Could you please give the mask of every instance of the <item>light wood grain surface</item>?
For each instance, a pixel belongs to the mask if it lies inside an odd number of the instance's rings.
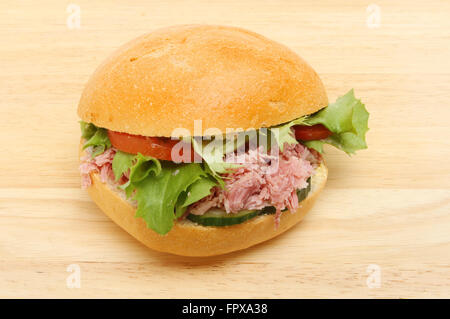
[[[0,297],[225,297],[285,297],[289,298],[314,297],[450,297],[450,1],[374,1],[382,11],[379,28],[369,28],[366,23],[374,8],[367,9],[371,1],[152,1],[72,1],[81,8],[81,29],[69,29],[66,23],[68,1],[0,1]],[[248,28],[287,45],[304,57],[322,77],[331,101],[353,87],[370,112],[369,149],[351,158],[331,148],[325,150],[330,173],[327,186],[315,207],[301,224],[278,238],[242,252],[211,258],[184,258],[150,251],[110,221],[80,188],[77,157],[79,137],[76,108],[83,86],[97,65],[113,50],[130,39],[159,27],[185,23],[227,24]],[[81,288],[67,288],[66,282],[69,264],[78,264],[81,270]],[[379,265],[381,277],[380,288],[368,288],[368,265]]]

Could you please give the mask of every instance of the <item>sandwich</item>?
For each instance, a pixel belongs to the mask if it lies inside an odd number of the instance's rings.
[[[323,155],[325,143],[350,154],[367,147],[365,138],[369,115],[363,103],[355,97],[352,89],[330,104],[323,84],[316,72],[298,55],[283,45],[241,28],[203,25],[185,25],[160,29],[144,35],[122,46],[101,64],[89,79],[79,102],[78,114],[81,119],[80,168],[83,186],[100,209],[123,229],[151,249],[186,256],[209,256],[223,254],[247,248],[277,236],[301,221],[313,205],[328,179]]]

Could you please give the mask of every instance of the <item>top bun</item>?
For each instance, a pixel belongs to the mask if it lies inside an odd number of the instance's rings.
[[[116,131],[147,136],[170,136],[175,128],[185,128],[194,133],[194,120],[202,120],[202,129],[219,128],[224,134],[227,128],[257,129],[283,123],[319,110],[328,104],[327,96],[320,78],[306,62],[288,48],[253,32],[234,27],[199,25],[184,25],[157,30],[142,36],[122,46],[98,67],[87,83],[79,104],[78,113],[82,120]]]

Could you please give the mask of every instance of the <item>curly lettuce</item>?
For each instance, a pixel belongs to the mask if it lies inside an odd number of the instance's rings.
[[[80,120],[80,125],[82,136],[86,141],[82,148],[84,149],[91,146],[93,147],[92,157],[102,154],[105,150],[111,147],[111,143],[108,137],[107,130],[103,128],[100,128],[91,123],[87,123]]]
[[[147,178],[137,183],[133,183],[136,187],[136,194],[134,198],[138,201],[137,217],[142,217],[146,222],[148,227],[160,234],[167,234],[173,226],[175,219],[182,216],[188,205],[188,203],[195,202],[210,194],[211,189],[215,184],[200,166],[200,164],[193,163],[189,164],[178,164],[166,163],[165,168],[157,175],[152,178]]]
[[[290,127],[297,125],[309,125],[322,124],[333,133],[330,137],[324,139],[304,142],[305,145],[322,153],[324,144],[330,144],[342,150],[348,154],[353,154],[355,151],[367,148],[365,137],[368,127],[368,122],[369,114],[364,105],[360,100],[355,98],[353,89],[346,94],[338,98],[335,103],[330,104],[326,107],[312,115],[299,118],[290,122],[274,128],[271,131],[275,138],[280,149],[282,150],[285,143],[292,144],[298,143],[297,142]]]
[[[205,145],[201,140],[199,141],[193,137],[189,139],[194,151],[201,156],[202,159],[205,163],[206,168],[210,173],[214,177],[221,187],[224,187],[224,183],[222,178],[220,174],[226,173],[240,165],[233,163],[229,163],[225,162],[224,158],[227,150],[227,144],[225,143],[223,138],[216,138]]]
[[[160,161],[154,158],[140,154],[135,155],[117,151],[112,164],[113,172],[117,181],[124,173],[129,172],[129,181],[120,187],[125,190],[128,198],[135,199],[138,204],[138,208],[136,212],[136,217],[140,217],[144,219],[148,227],[162,235],[168,233],[173,226],[175,219],[181,217],[184,213],[189,205],[196,202],[210,194],[212,189],[217,183],[206,170],[202,168],[201,164],[196,163],[184,164],[177,164],[166,161]]]

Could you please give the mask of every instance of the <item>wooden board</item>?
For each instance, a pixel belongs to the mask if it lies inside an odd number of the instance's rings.
[[[0,5],[0,168],[0,297],[250,297],[364,297],[450,297],[450,106],[450,1],[376,1],[376,8],[367,1],[147,1],[73,1],[81,10],[81,29],[76,29],[76,20],[67,20],[73,9],[66,1],[2,1]],[[332,148],[325,150],[330,173],[328,185],[314,208],[303,222],[279,238],[245,251],[213,258],[184,258],[150,251],[106,218],[80,188],[77,157],[79,134],[76,111],[78,100],[85,83],[98,64],[114,49],[136,36],[163,26],[188,23],[226,24],[248,28],[287,45],[304,57],[322,77],[331,100],[353,88],[370,110],[369,149],[351,158]],[[81,268],[81,288],[67,288],[67,267],[74,263]],[[382,12],[378,27],[376,11]]]

